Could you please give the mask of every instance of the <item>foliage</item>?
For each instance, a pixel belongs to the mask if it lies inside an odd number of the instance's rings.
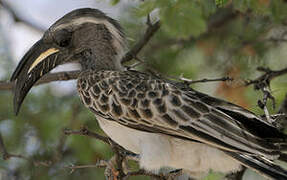
[[[236,79],[233,83],[208,83],[192,85],[195,89],[226,99],[243,106],[258,114],[263,114],[262,110],[257,106],[257,101],[263,95],[257,92],[251,87],[242,86],[242,80],[255,78],[259,74],[254,70],[259,66],[267,66],[273,69],[279,69],[287,66],[286,57],[286,41],[283,34],[287,32],[286,22],[287,18],[287,2],[282,0],[244,0],[240,1],[222,0],[147,0],[139,1],[137,7],[131,6],[126,8],[129,15],[120,20],[124,27],[131,47],[141,37],[145,26],[145,17],[150,13],[153,19],[157,16],[161,21],[162,25],[160,30],[142,51],[139,57],[148,63],[138,68],[143,70],[152,68],[164,74],[172,76],[178,76],[182,74],[187,78],[195,79],[221,77],[228,75]],[[9,152],[26,156],[32,161],[13,158],[7,161],[0,160],[0,173],[6,175],[7,179],[15,177],[22,179],[103,179],[103,170],[91,168],[77,170],[72,173],[65,167],[74,164],[94,164],[100,159],[109,159],[112,155],[111,149],[99,141],[85,137],[73,136],[63,136],[62,129],[66,127],[77,129],[84,125],[96,132],[102,133],[93,115],[80,102],[76,92],[60,95],[55,90],[63,84],[67,85],[67,83],[53,83],[55,84],[37,87],[28,95],[20,113],[17,117],[13,115],[12,94],[6,91],[0,91],[0,131],[5,141],[6,146]],[[277,112],[278,108],[286,93],[286,75],[272,81],[271,87],[277,103],[276,109],[272,110],[270,102],[269,109],[273,112]],[[205,179],[221,179],[221,174],[211,174]],[[36,165],[31,162],[44,162],[52,161],[50,166]],[[116,8],[122,1],[114,0],[110,2]],[[5,70],[6,80],[11,74],[12,68]],[[0,62],[4,60],[1,55]],[[147,179],[143,177],[134,179]]]

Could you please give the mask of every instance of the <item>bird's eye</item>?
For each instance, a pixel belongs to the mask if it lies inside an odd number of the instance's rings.
[[[58,46],[62,47],[66,47],[69,46],[70,43],[72,38],[72,33],[64,29],[65,30],[61,30],[55,33],[54,38]]]

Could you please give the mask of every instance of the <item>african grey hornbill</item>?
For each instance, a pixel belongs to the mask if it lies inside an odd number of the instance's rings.
[[[95,115],[101,127],[108,136],[123,147],[139,155],[141,168],[148,170],[158,170],[163,167],[170,167],[176,169],[183,169],[189,172],[192,176],[199,177],[211,169],[217,171],[225,173],[238,171],[242,165],[251,168],[267,177],[275,179],[287,179],[287,171],[272,162],[286,156],[281,152],[286,150],[287,137],[275,128],[256,115],[241,107],[209,96],[196,91],[183,84],[159,78],[153,75],[135,71],[125,70],[120,62],[125,46],[125,38],[121,27],[117,22],[100,11],[96,9],[85,8],[72,11],[60,19],[47,30],[42,37],[26,54],[22,59],[12,76],[11,81],[16,81],[14,103],[15,110],[17,114],[25,96],[36,81],[58,65],[75,61],[79,62],[82,68],[82,72],[78,78],[77,87],[82,101]]]

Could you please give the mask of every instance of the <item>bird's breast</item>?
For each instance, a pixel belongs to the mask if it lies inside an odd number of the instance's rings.
[[[201,143],[192,142],[183,140],[169,136],[160,134],[141,131],[126,127],[116,122],[107,120],[101,117],[97,117],[100,126],[109,137],[126,149],[140,155],[140,166],[147,170],[156,171],[163,167],[170,167],[176,169],[183,169],[194,172],[206,173],[211,169],[217,171],[226,173],[226,172],[239,170],[241,165],[221,151]]]

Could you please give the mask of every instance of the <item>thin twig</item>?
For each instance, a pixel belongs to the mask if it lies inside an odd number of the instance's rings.
[[[144,36],[133,46],[129,52],[125,54],[125,55],[120,62],[125,63],[133,59],[141,50],[147,43],[151,38],[158,30],[160,27],[160,21],[158,21],[153,24],[147,22],[148,26],[148,27],[145,32]]]
[[[9,160],[11,158],[18,158],[28,160],[28,158],[25,158],[27,157],[21,155],[11,154],[8,152],[4,143],[3,137],[2,136],[0,132],[0,149],[2,154],[2,158],[5,160]]]
[[[264,74],[253,80],[249,80],[245,81],[245,86],[248,86],[252,84],[253,84],[256,90],[260,89],[261,87],[265,87],[267,85],[269,86],[271,80],[282,75],[287,74],[287,68],[284,68],[280,70],[272,70],[268,68],[258,67],[257,70],[263,72],[264,72]]]
[[[70,135],[74,134],[79,135],[86,136],[90,137],[95,138],[109,145],[110,145],[110,139],[108,137],[100,135],[96,133],[90,131],[85,127],[83,127],[79,130],[74,130],[68,129],[64,129],[64,131],[63,131],[65,135]]]
[[[187,85],[190,85],[196,83],[214,82],[217,81],[233,81],[233,78],[229,77],[216,78],[212,79],[208,79],[206,78],[198,80],[193,80],[186,78],[183,77],[183,74],[182,74],[178,77],[173,76],[169,75],[166,75],[159,72],[154,68],[150,65],[148,64],[137,56],[133,57],[139,62],[128,67],[128,69],[131,69],[139,65],[144,64],[148,67],[148,69],[147,71],[154,75],[158,77],[164,78],[168,78],[176,80],[181,81]]]
[[[104,163],[103,163],[102,159],[101,161],[98,162],[100,163],[89,165],[72,165],[64,167],[65,168],[71,169],[71,172],[69,173],[73,173],[76,169],[93,168],[102,168],[108,166]]]
[[[140,169],[141,170],[130,172],[128,172],[125,178],[126,179],[133,176],[139,176],[144,175],[142,176],[147,176],[158,179],[165,179],[163,175],[159,174],[155,174],[150,172],[148,172],[144,170]]]
[[[137,160],[133,157],[137,156],[135,154],[125,149],[107,137],[98,134],[90,131],[86,128],[84,127],[79,130],[75,130],[65,129],[64,132],[67,135],[81,135],[95,138],[102,141],[111,146],[112,149],[115,154],[109,161],[100,160],[96,165],[77,165],[79,166],[72,165],[65,168],[67,168],[71,169],[71,173],[75,171],[77,169],[87,168],[91,168],[106,167],[105,173],[106,177],[112,177],[118,179],[116,180],[126,179],[131,176],[135,176],[140,175],[148,176],[159,179],[167,179],[164,175],[160,175],[148,172],[141,170],[134,172],[125,173],[123,169],[123,165],[122,164],[125,159],[128,159]],[[114,164],[117,168],[115,169]]]
[[[207,82],[222,81],[233,81],[233,78],[229,77],[216,78],[212,79],[208,79],[206,78],[198,80],[193,80],[186,78],[185,79],[182,75],[179,77],[179,81],[180,80],[189,85],[196,83],[203,83]]]
[[[50,73],[43,76],[35,85],[38,85],[51,82],[54,81],[64,81],[76,79],[79,75],[81,71],[68,71],[64,72]],[[15,82],[5,81],[0,81],[0,90],[9,90],[13,89],[14,83]]]
[[[263,98],[262,102],[260,99],[258,102],[258,106],[264,111],[266,119],[268,122],[273,124],[275,122],[274,121],[271,117],[270,119],[270,114],[267,107],[267,102],[269,98],[272,102],[273,110],[275,107],[275,98],[272,96],[270,88],[270,84],[271,80],[282,75],[287,74],[287,68],[284,68],[280,70],[272,70],[268,68],[260,67],[258,67],[257,70],[265,73],[254,80],[249,80],[245,81],[245,86],[254,85],[254,89],[257,90],[261,90],[263,94]]]
[[[126,150],[122,150],[124,149],[122,148],[117,144],[112,141],[110,141],[110,145],[112,149],[115,154],[115,162],[117,169],[118,174],[117,172],[117,174],[118,180],[120,180],[124,177],[127,175],[124,173],[123,165],[123,161],[125,160],[125,154],[121,152]]]
[[[0,132],[0,152],[1,150],[3,160],[9,160],[11,158],[17,158],[25,160],[31,163],[35,166],[43,166],[47,167],[51,166],[52,162],[53,161],[41,161],[33,160],[33,158],[29,158],[22,155],[16,154],[12,154],[8,152],[4,143],[3,137],[2,136]]]

